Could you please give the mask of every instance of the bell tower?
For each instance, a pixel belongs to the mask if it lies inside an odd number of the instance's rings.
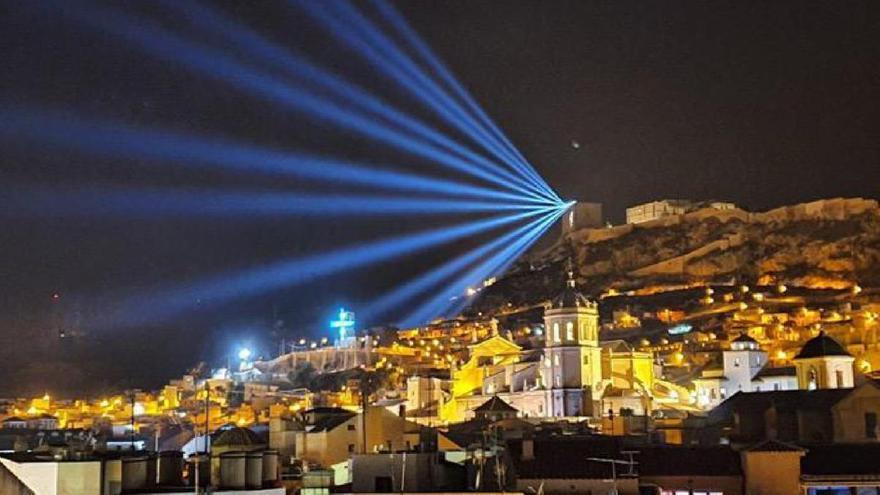
[[[591,416],[595,412],[593,395],[602,379],[601,370],[601,351],[598,340],[598,304],[589,300],[577,290],[573,271],[569,263],[566,285],[563,291],[547,305],[544,316],[545,332],[544,360],[542,370],[544,384],[547,390],[547,415],[556,417]]]

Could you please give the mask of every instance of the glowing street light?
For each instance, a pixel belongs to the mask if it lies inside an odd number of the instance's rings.
[[[238,351],[238,356],[241,361],[248,361],[252,354],[251,350],[247,348],[243,348]]]

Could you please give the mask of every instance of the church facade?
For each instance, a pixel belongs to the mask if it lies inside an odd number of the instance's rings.
[[[604,394],[614,391],[615,398],[607,404],[629,407],[633,402],[621,402],[620,389],[631,390],[639,415],[650,409],[650,391],[653,378],[652,356],[648,353],[620,352],[618,346],[601,346],[599,340],[599,321],[598,304],[577,291],[573,277],[570,273],[564,290],[546,305],[544,317],[544,345],[540,349],[524,350],[514,342],[497,334],[471,346],[469,360],[453,372],[449,396],[440,409],[440,419],[447,422],[463,421],[472,417],[475,409],[493,397],[498,397],[518,410],[522,417],[594,417],[602,415]]]

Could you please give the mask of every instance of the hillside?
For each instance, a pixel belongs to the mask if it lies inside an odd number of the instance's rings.
[[[764,284],[784,283],[791,286],[818,288],[846,288],[856,283],[865,287],[880,287],[880,208],[877,201],[857,198],[823,200],[754,213],[738,210],[719,211],[708,209],[640,224],[577,231],[550,248],[521,261],[507,274],[482,292],[474,306],[474,310],[491,311],[508,304],[520,307],[538,304],[550,297],[561,287],[565,261],[569,256],[576,262],[577,276],[581,289],[595,296],[608,290],[648,292],[698,284],[744,282]]]

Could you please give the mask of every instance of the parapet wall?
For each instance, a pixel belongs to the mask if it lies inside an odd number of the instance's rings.
[[[819,219],[834,220],[843,220],[850,216],[858,215],[870,212],[880,213],[879,201],[861,198],[832,198],[778,208],[765,212],[751,214],[749,220],[753,222],[764,223]]]

